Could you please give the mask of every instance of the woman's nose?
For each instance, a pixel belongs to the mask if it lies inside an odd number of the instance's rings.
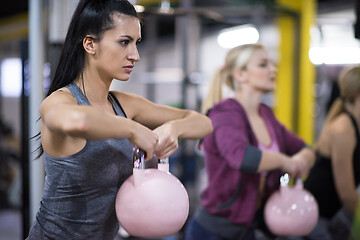
[[[128,56],[129,60],[136,62],[140,60],[140,56],[137,48],[136,45],[130,52]]]
[[[273,63],[269,64],[272,65],[270,67],[272,72],[277,72],[277,68]]]

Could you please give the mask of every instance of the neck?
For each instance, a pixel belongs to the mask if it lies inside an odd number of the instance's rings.
[[[96,72],[84,70],[83,78],[82,80],[80,76],[77,80],[76,83],[84,93],[90,102],[94,105],[98,105],[107,104],[108,102],[107,98],[108,94],[110,88],[111,80],[104,81]]]
[[[263,95],[263,93],[248,91],[247,91],[244,89],[239,89],[235,94],[235,99],[240,102],[248,114],[258,114],[259,105],[260,105]]]

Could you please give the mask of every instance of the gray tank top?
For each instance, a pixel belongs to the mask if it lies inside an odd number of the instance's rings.
[[[85,147],[79,152],[67,157],[54,157],[44,153],[45,168],[46,174],[44,191],[39,211],[37,214],[34,226],[31,228],[28,239],[72,239],[113,240],[118,230],[119,225],[116,217],[115,206],[115,201],[117,192],[122,183],[132,174],[132,151],[133,145],[126,139],[106,139],[108,140],[94,141],[87,140]],[[90,103],[76,84],[72,83],[67,86],[80,105],[90,105]],[[126,117],[125,113],[117,101],[115,97],[109,94],[108,98],[112,105],[116,114],[120,117]]]

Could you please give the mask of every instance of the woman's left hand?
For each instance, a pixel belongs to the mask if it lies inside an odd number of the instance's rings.
[[[172,154],[178,149],[178,135],[175,129],[170,122],[164,124],[153,130],[154,133],[158,135],[159,139],[156,146],[155,147],[154,153],[156,157],[160,159],[169,157]]]

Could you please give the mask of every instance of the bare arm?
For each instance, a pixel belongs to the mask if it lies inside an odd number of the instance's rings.
[[[354,178],[355,180],[353,169],[353,154],[355,147],[356,140],[354,130],[350,121],[347,117],[339,117],[331,126],[330,131],[330,135],[331,143],[330,141],[331,155],[332,167],[334,176],[335,186],[339,196],[344,206],[348,209],[354,213],[358,202],[359,201],[359,197],[357,193]]]
[[[171,120],[155,129],[154,132],[159,136],[159,140],[154,154],[160,158],[164,158],[169,156],[178,149],[178,138],[196,139],[202,137],[206,135],[212,131],[212,127],[211,122],[208,118],[198,113],[192,111],[188,111],[183,117],[179,119]]]
[[[257,172],[267,171],[277,169],[281,169],[286,172],[288,172],[293,177],[296,173],[296,169],[295,164],[291,159],[291,158],[282,153],[267,151],[262,151],[262,155],[259,167]]]
[[[287,165],[285,164],[290,161],[290,158],[285,155],[281,153],[274,152],[268,151],[262,151],[262,155],[260,163],[258,168],[258,172],[266,171],[276,169],[282,168]]]
[[[267,151],[262,151],[262,156],[258,170],[258,172],[271,170],[276,169],[281,169],[285,172],[289,173],[293,177],[302,177],[306,175],[313,164],[315,160],[315,154],[313,150],[309,148],[304,148],[298,152],[298,153],[291,157],[287,156],[284,154],[275,152]]]
[[[160,158],[167,157],[176,151],[178,138],[195,139],[201,138],[211,133],[213,129],[210,119],[204,115],[194,111],[181,109],[155,104],[141,97],[135,95],[122,93],[117,93],[118,101],[125,103],[124,108],[130,118],[154,130],[154,131],[159,137],[159,141],[156,148],[156,155]]]
[[[116,138],[128,138],[130,142],[140,147],[152,156],[153,150],[159,138],[151,130],[132,120],[114,115],[111,114],[101,109],[89,106],[79,105],[77,103],[70,93],[58,91],[46,98],[41,105],[40,112],[42,119],[42,132],[60,138],[70,137],[76,139],[91,139],[95,140],[99,139]],[[50,136],[45,136],[44,139],[54,139]]]

